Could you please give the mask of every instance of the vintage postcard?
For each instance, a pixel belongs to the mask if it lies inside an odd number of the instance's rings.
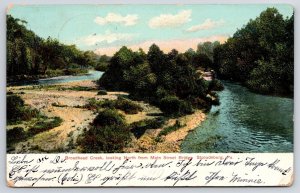
[[[161,186],[289,186],[293,183],[294,173],[293,145],[294,71],[294,11],[292,6],[285,4],[198,5],[10,5],[7,10],[7,172],[7,184],[11,187],[42,187]]]

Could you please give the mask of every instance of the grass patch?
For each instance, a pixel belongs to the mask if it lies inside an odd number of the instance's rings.
[[[183,124],[182,126],[178,120],[176,120],[175,124],[171,126],[169,126],[163,129],[158,135],[158,137],[165,136],[172,132],[173,132],[184,126]]]
[[[116,100],[97,101],[97,100],[93,98],[92,100],[91,98],[86,106],[87,109],[93,110],[101,108],[118,109],[123,111],[127,114],[135,114],[142,111],[143,109],[140,105],[134,102],[127,99],[119,98]]]
[[[129,127],[131,132],[133,133],[136,138],[140,138],[145,132],[148,129],[156,129],[162,127],[164,123],[165,122],[163,118],[156,118],[154,119],[147,119],[132,123]]]
[[[67,90],[80,91],[95,91],[98,89],[91,87],[77,86],[74,87],[66,88]]]
[[[32,136],[42,132],[47,131],[53,128],[60,126],[63,120],[59,117],[52,117],[54,118],[49,118],[49,120],[44,120],[36,122],[34,126],[33,126],[27,131],[28,135],[28,136]]]

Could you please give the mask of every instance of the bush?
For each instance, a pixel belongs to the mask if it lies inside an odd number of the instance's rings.
[[[132,101],[125,99],[119,98],[116,100],[110,100],[102,101],[98,101],[94,99],[90,99],[88,104],[86,106],[87,108],[92,109],[104,108],[117,109],[121,110],[128,114],[135,114],[143,110],[143,108],[138,104]]]
[[[23,128],[21,127],[14,127],[14,128],[7,131],[7,144],[9,144],[17,142],[22,140],[26,138],[26,134]]]
[[[8,124],[12,124],[17,122],[20,121],[26,121],[36,117],[40,116],[40,114],[37,109],[33,109],[26,107],[22,98],[16,95],[8,95],[7,98],[7,120]]]
[[[224,90],[224,86],[220,80],[215,79],[213,80],[209,83],[208,89],[211,91],[220,91]]]
[[[38,121],[35,125],[28,130],[28,135],[31,136],[35,135],[42,132],[46,131],[59,126],[62,122],[63,120],[59,117],[54,117],[52,120],[52,118],[49,120]]]
[[[164,125],[164,120],[161,118],[158,118],[154,119],[149,119],[143,120],[136,122],[132,123],[129,127],[131,132],[133,133],[136,138],[140,138],[145,132],[148,129],[156,129],[162,127],[163,123]]]
[[[114,125],[125,125],[125,123],[124,116],[120,114],[115,110],[110,109],[106,109],[102,111],[96,116],[96,117],[93,122],[93,125],[97,127],[111,126]]]
[[[96,94],[99,95],[107,95],[107,92],[105,90],[101,90]]]
[[[187,114],[193,113],[193,109],[190,103],[186,101],[182,100],[175,96],[166,96],[168,97],[164,97],[160,102],[159,106],[161,110],[165,113],[169,115],[173,115],[177,116]]]
[[[16,121],[21,120],[23,114],[24,102],[19,96],[15,95],[10,95],[8,96],[7,97],[7,118],[8,122],[12,122]]]
[[[119,97],[119,99],[115,101],[115,103],[114,107],[123,111],[128,114],[135,114],[143,110],[143,108],[138,104],[132,101],[124,99],[120,99]]]
[[[46,75],[52,77],[57,76],[61,76],[65,75],[64,71],[61,69],[47,69],[47,71],[45,73]]]
[[[176,120],[175,124],[171,126],[165,128],[161,131],[160,132],[158,135],[158,137],[165,136],[170,133],[177,130],[178,129],[184,126],[183,124],[182,126],[178,120]]]
[[[109,63],[102,63],[98,64],[96,67],[95,65],[95,70],[99,71],[103,71],[103,72],[107,70],[108,68]]]
[[[78,142],[83,149],[82,151],[86,153],[117,153],[122,152],[122,150],[130,140],[130,133],[128,129],[122,125],[118,125],[114,124],[112,125],[98,126],[94,126],[89,129],[79,140]]]
[[[65,69],[64,72],[65,75],[77,75],[84,74],[88,73],[88,70],[87,69],[75,68],[67,68],[69,69]]]

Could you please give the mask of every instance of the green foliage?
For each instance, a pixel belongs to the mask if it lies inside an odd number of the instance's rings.
[[[105,55],[103,55],[99,58],[98,62],[95,67],[95,70],[102,71],[106,71],[108,69],[109,63],[109,62],[111,58]]]
[[[107,108],[114,109],[118,109],[123,111],[128,114],[135,114],[143,110],[143,108],[138,104],[130,100],[122,98],[118,98],[117,100],[112,100],[98,101],[94,99],[90,99],[88,104],[86,106],[87,108],[92,109]]]
[[[224,90],[224,87],[220,80],[215,79],[209,82],[208,90],[220,91]]]
[[[87,69],[75,68],[68,68],[64,70],[64,74],[67,75],[74,75],[87,74],[88,72],[88,70]]]
[[[173,132],[184,126],[185,125],[181,125],[179,121],[177,119],[174,125],[173,125],[162,129],[157,136],[158,137],[165,136],[172,132]]]
[[[100,86],[110,90],[119,90],[129,92],[131,98],[138,100],[143,100],[159,107],[164,113],[177,116],[192,113],[193,111],[193,105],[192,101],[200,99],[208,104],[204,107],[209,107],[212,103],[209,102],[206,96],[209,91],[208,88],[208,83],[199,77],[196,71],[196,67],[207,65],[203,61],[198,64],[194,64],[194,60],[197,56],[197,53],[190,52],[184,54],[180,54],[174,48],[169,54],[164,54],[157,45],[153,44],[149,49],[148,53],[146,55],[142,50],[135,52],[125,47],[123,47],[111,58],[109,68],[100,79],[99,82]]]
[[[189,114],[193,113],[193,109],[191,104],[187,101],[181,100],[177,97],[175,96],[166,96],[160,101],[159,108],[165,113],[170,116],[175,115],[182,115]]]
[[[165,121],[161,118],[156,118],[154,119],[147,119],[132,123],[129,127],[131,132],[133,133],[136,138],[140,138],[145,132],[146,130],[151,129],[156,129],[162,127]]]
[[[78,143],[82,147],[82,151],[85,153],[121,153],[123,148],[128,144],[131,138],[130,137],[130,131],[125,127],[118,125],[108,125],[106,126],[94,126],[89,129],[80,139],[79,137]]]
[[[24,102],[22,98],[16,95],[7,95],[7,120],[8,124],[12,124],[21,121],[27,121],[33,118],[40,116],[40,114],[36,109],[32,109],[26,106],[25,106]]]
[[[122,150],[130,140],[130,132],[128,128],[125,123],[124,117],[115,110],[105,109],[99,113],[96,117],[93,122],[93,126],[80,137],[78,141],[83,150],[82,151],[86,153],[91,153],[89,152],[98,153],[115,153],[122,152]]]
[[[126,99],[122,99],[118,98],[120,99],[115,100],[114,108],[119,109],[123,111],[128,114],[135,114],[143,110],[143,108],[138,104],[132,101]]]
[[[25,139],[27,137],[25,132],[23,128],[21,127],[15,127],[12,129],[7,130],[7,144],[10,145],[16,142],[18,142]]]
[[[53,128],[57,127],[61,124],[63,120],[59,117],[52,117],[54,118],[50,118],[47,120],[38,121],[37,123],[27,131],[28,136],[32,136],[42,132],[47,131]]]
[[[239,81],[254,91],[266,94],[278,94],[291,95],[293,94],[294,76],[293,72],[294,66],[294,14],[292,17],[284,19],[277,9],[273,8],[268,8],[260,14],[260,16],[253,20],[251,20],[242,28],[235,33],[232,38],[229,38],[226,43],[219,46],[214,49],[214,67],[222,78]]]
[[[107,95],[107,91],[103,90],[101,90],[96,94],[99,95]]]
[[[76,86],[74,87],[68,88],[68,90],[81,91],[94,91],[95,89],[96,88],[88,87],[80,86]]]
[[[95,66],[97,57],[93,52],[89,51],[83,52],[79,50],[73,45],[65,45],[60,43],[55,39],[49,37],[46,39],[41,38],[31,31],[26,28],[27,22],[13,17],[11,15],[7,15],[7,76],[8,80],[19,80],[18,76],[25,75],[28,77],[35,77],[39,75],[56,76],[67,74],[70,75],[87,72],[85,68],[89,66]]]
[[[99,112],[95,119],[94,120],[92,124],[96,127],[100,127],[116,125],[125,125],[125,123],[124,116],[120,114],[115,110],[111,109],[106,109],[104,110]]]

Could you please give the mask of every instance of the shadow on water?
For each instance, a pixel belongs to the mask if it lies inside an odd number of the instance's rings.
[[[207,118],[201,125],[188,135],[181,145],[182,152],[293,152],[293,99],[256,94],[248,91],[248,89],[237,84],[228,82],[224,82],[225,90],[219,93],[221,105],[211,109],[207,116]]]

